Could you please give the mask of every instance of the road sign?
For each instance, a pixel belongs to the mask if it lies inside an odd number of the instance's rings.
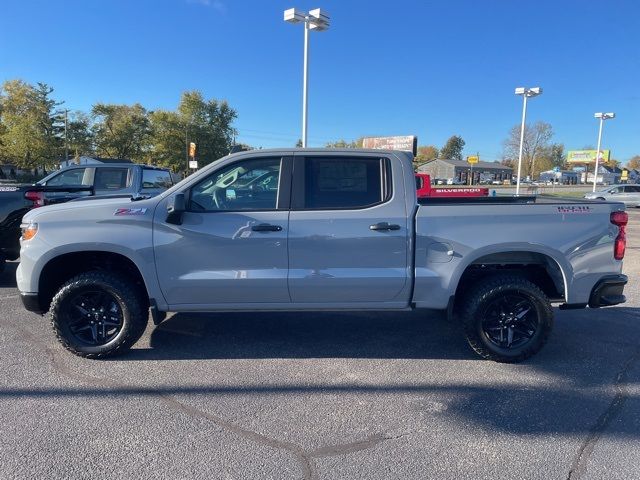
[[[189,168],[193,169],[197,169],[198,167],[198,162],[193,160],[190,160],[189,163]]]
[[[468,156],[467,158],[467,162],[470,164],[477,164],[479,161],[479,156]]]

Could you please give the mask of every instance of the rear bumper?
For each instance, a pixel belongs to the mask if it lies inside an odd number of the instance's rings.
[[[617,275],[612,275],[601,278],[592,289],[589,301],[589,307],[594,308],[616,305],[625,302],[626,298],[623,294],[624,287],[628,281],[628,277],[625,275],[619,274]]]
[[[23,305],[26,310],[40,314],[45,313],[40,304],[39,299],[39,295],[36,293],[22,293],[21,291],[20,295]]]

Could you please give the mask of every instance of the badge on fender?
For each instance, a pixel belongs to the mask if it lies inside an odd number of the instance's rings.
[[[139,215],[143,215],[147,212],[147,208],[119,208],[114,212],[114,216],[126,216]]]

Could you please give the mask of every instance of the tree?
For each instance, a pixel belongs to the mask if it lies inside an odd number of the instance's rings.
[[[326,143],[325,146],[327,148],[358,148],[357,142],[356,141],[350,142],[345,141],[344,139],[340,139],[340,140],[333,142]]]
[[[89,155],[93,153],[93,135],[92,135],[90,118],[84,112],[77,111],[68,116],[67,133],[67,143],[70,154],[76,157],[76,158],[82,155]]]
[[[630,159],[627,164],[627,168],[632,169],[640,169],[640,155],[636,155]]]
[[[302,141],[303,140],[299,139],[298,140],[296,143],[295,147],[298,148],[302,148],[303,144],[302,145]]]
[[[95,140],[96,151],[99,156],[143,161],[148,149],[148,143],[150,135],[150,123],[146,109],[139,104],[129,105],[106,104],[98,103],[93,106],[92,112],[95,122],[92,129]]]
[[[4,83],[0,92],[0,107],[2,128],[0,128],[0,156],[24,168],[30,168],[52,164],[58,159],[61,151],[61,126],[55,115],[55,108],[60,104],[51,98],[52,88],[42,82],[33,86],[21,80],[11,80]]]
[[[417,154],[415,158],[414,162],[419,163],[424,163],[438,158],[439,154],[439,149],[433,145],[426,146],[419,146],[417,150]]]
[[[196,91],[183,92],[177,111],[158,110],[151,113],[149,117],[151,122],[151,134],[150,147],[147,157],[148,163],[154,163],[169,167],[176,171],[186,169],[186,143],[194,142],[197,146],[197,159],[200,166],[206,165],[228,153],[232,146],[237,132],[232,126],[233,120],[237,117],[237,113],[224,101],[212,100],[205,100],[200,92]]]
[[[457,160],[462,160],[463,158],[462,153],[465,145],[465,141],[460,136],[454,135],[449,138],[444,146],[440,151],[440,157],[444,159]]]
[[[553,130],[550,124],[543,122],[537,122],[533,126],[525,125],[523,144],[522,176],[529,176],[533,178],[536,171],[543,171],[545,166],[553,165],[550,161],[536,167],[536,158],[542,158],[543,153],[550,151],[549,141],[553,135]],[[521,125],[516,125],[511,130],[508,137],[504,142],[503,163],[512,166],[512,168],[517,168],[519,152]]]

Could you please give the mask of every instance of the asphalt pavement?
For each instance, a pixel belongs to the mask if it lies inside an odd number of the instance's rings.
[[[630,277],[625,305],[609,309],[556,311],[556,326],[548,345],[536,356],[523,364],[507,365],[481,360],[468,348],[457,325],[422,313],[327,313],[177,314],[156,328],[150,324],[142,340],[125,356],[106,361],[85,360],[71,355],[58,345],[46,319],[22,310],[14,281],[15,263],[0,276],[0,479],[140,478],[196,479],[593,479],[640,478],[640,209],[632,210],[624,272]]]

